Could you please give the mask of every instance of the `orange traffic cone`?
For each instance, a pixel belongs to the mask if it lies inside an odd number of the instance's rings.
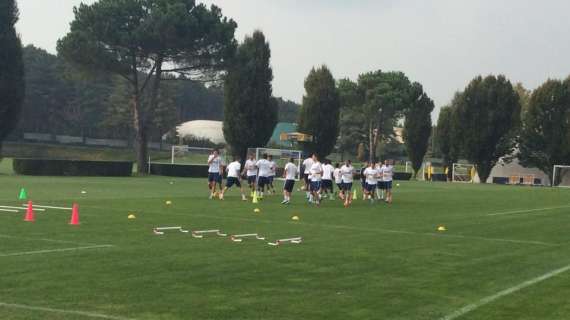
[[[30,222],[34,222],[35,220],[35,216],[34,214],[32,201],[29,201],[28,204],[26,213],[24,221]]]
[[[71,225],[79,225],[79,212],[78,205],[74,203],[72,208],[72,212],[71,219],[69,223]]]

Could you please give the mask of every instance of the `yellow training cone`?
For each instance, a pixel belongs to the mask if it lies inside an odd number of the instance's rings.
[[[129,214],[128,217],[128,219],[134,219],[137,217],[133,214]]]
[[[292,219],[292,220],[297,221],[301,219],[297,216],[293,216]]]
[[[255,213],[259,213],[262,211],[258,208],[255,208],[254,211]]]
[[[437,231],[444,232],[442,231],[447,231],[446,227],[444,226],[438,226]]]

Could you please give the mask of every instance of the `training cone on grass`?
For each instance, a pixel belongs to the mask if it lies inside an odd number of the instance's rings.
[[[301,219],[299,217],[295,215],[295,217],[294,215],[291,219],[294,221],[298,221]]]
[[[72,213],[71,218],[69,224],[72,225],[79,225],[79,209],[78,205],[74,203],[72,209]]]
[[[18,199],[21,200],[27,200],[27,193],[25,188],[21,188],[21,190],[20,190]]]
[[[445,226],[438,226],[437,231],[438,231],[442,232],[447,230]]]
[[[34,222],[35,220],[35,214],[34,214],[32,201],[29,201],[27,207],[26,213],[24,221],[30,222]]]

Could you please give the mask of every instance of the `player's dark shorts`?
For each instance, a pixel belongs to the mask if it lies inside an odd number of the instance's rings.
[[[290,193],[293,192],[294,184],[295,184],[295,180],[286,180],[284,186],[284,190]]]
[[[268,183],[269,185],[273,185],[274,177],[276,176],[269,176],[268,179]]]
[[[249,185],[250,185],[254,184],[256,180],[256,176],[254,175],[250,176],[247,176],[247,180]]]
[[[264,188],[265,186],[269,184],[269,178],[267,177],[260,176],[258,179],[258,185],[260,188]]]
[[[311,181],[310,184],[310,191],[315,192],[319,191],[321,188],[321,181]]]
[[[303,173],[303,178],[304,180],[306,185],[309,185],[310,181],[309,180],[309,174],[305,173],[304,175]]]
[[[365,188],[366,191],[370,192],[374,192],[376,190],[377,186],[377,184],[370,184],[366,183]]]
[[[361,186],[364,190],[366,188],[366,184],[365,180],[361,180]]]
[[[208,182],[218,182],[221,176],[219,173],[215,173],[209,172],[208,175]]]
[[[332,190],[333,184],[332,185],[332,180],[327,180],[323,179],[321,185],[323,189],[328,190]]]
[[[342,190],[345,191],[351,191],[352,189],[353,184],[352,182],[348,183],[344,182],[340,185],[342,186]]]
[[[336,183],[338,189],[341,190],[345,190],[343,188],[343,184],[341,183]]]
[[[385,182],[383,181],[378,181],[378,188],[382,190],[386,189],[385,184]]]
[[[238,187],[241,187],[241,183],[239,178],[233,177],[228,177],[226,182],[226,186],[227,188],[231,188],[234,184]]]
[[[222,183],[223,176],[222,174],[218,174],[218,177],[216,178],[216,182],[220,184]]]
[[[391,190],[392,188],[392,181],[384,181],[385,189],[387,190]]]

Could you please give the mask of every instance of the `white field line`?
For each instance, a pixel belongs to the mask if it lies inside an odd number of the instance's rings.
[[[18,210],[8,209],[4,209],[0,208],[1,213],[2,212],[7,212],[16,213],[20,212]]]
[[[550,207],[540,208],[531,209],[519,210],[507,211],[491,213],[487,214],[487,216],[497,216],[501,215],[518,214],[529,213],[543,211],[554,210],[559,209],[570,208],[570,204],[565,206]]]
[[[88,318],[104,319],[109,320],[133,320],[135,319],[117,316],[113,316],[99,313],[82,311],[71,310],[59,309],[44,307],[40,307],[18,304],[14,304],[10,303],[0,302],[0,307],[24,310],[44,312],[72,315],[80,316]]]
[[[37,208],[53,209],[60,210],[72,210],[72,208],[66,207],[49,206],[39,205],[32,205],[34,209]],[[22,204],[23,207],[27,207],[29,205],[25,204]]]
[[[55,249],[43,250],[29,251],[12,253],[2,254],[0,254],[0,258],[1,257],[22,256],[27,255],[44,254],[49,253],[62,252],[75,251],[91,249],[105,248],[109,248],[114,246],[112,245],[97,245],[95,246],[74,247],[66,248]]]
[[[80,242],[61,240],[53,239],[39,238],[35,238],[25,237],[0,234],[0,238],[5,238],[18,239],[28,241],[38,241],[49,242],[58,243],[69,244],[82,245],[89,246],[96,245],[98,244]]]
[[[463,316],[483,306],[493,302],[505,296],[512,294],[525,288],[546,280],[553,277],[570,270],[570,265],[554,270],[542,275],[532,279],[528,280],[517,285],[504,290],[492,295],[486,297],[474,303],[465,306],[442,318],[439,320],[453,320]]]

